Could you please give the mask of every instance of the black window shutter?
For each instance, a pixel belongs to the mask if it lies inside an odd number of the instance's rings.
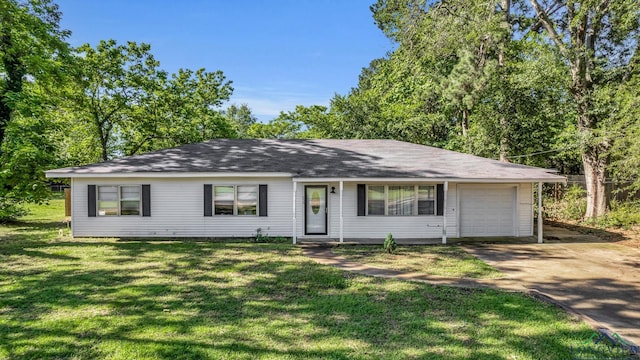
[[[435,215],[442,216],[444,213],[444,184],[437,184],[437,195],[436,193],[437,201],[437,214]]]
[[[97,208],[96,203],[96,185],[88,185],[88,216],[91,217],[96,217],[96,212]]]
[[[212,216],[212,212],[213,204],[212,205],[213,198],[212,185],[210,184],[204,184],[204,216]]]
[[[365,216],[366,214],[366,185],[364,184],[357,184],[357,216]]]
[[[148,184],[143,184],[142,187],[142,216],[147,216],[145,217],[151,216],[150,194],[150,185]]]
[[[259,199],[258,203],[259,203],[258,215],[261,216],[268,216],[268,194],[267,196],[268,191],[267,190],[268,188],[266,184],[260,184],[259,187]]]

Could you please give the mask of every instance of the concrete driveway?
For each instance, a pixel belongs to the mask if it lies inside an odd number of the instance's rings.
[[[505,273],[508,281],[514,281],[526,288],[540,291],[555,300],[605,327],[640,346],[640,251],[613,243],[593,242],[589,243],[505,244],[476,244],[463,246],[467,251]]]

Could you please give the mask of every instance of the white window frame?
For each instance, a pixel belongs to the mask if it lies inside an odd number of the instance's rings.
[[[96,185],[96,215],[101,217],[122,216],[142,216],[142,186],[135,184],[120,184],[116,185],[110,184],[104,184],[102,185]],[[101,214],[100,207],[100,187],[115,187],[117,190],[117,200],[115,200],[117,203],[117,214]],[[138,214],[122,214],[122,187],[137,187],[139,196],[138,200]]]
[[[367,184],[366,189],[366,198],[365,202],[366,206],[366,216],[390,216],[394,217],[419,216],[437,216],[437,184],[403,184]],[[411,215],[389,215],[389,211],[388,207],[389,203],[389,186],[413,186],[414,188],[413,214]],[[384,214],[369,214],[369,186],[384,187]],[[434,204],[433,209],[433,214],[418,214],[419,188],[423,186],[429,186],[433,188],[433,200]]]
[[[212,215],[215,216],[247,216],[247,217],[259,215],[259,204],[260,190],[259,185],[255,184],[243,184],[237,185],[221,184],[213,185],[212,192]],[[255,200],[255,209],[256,209],[254,214],[238,214],[238,188],[244,186],[250,186],[255,188],[256,199]],[[233,214],[216,214],[216,198],[215,200],[216,190],[215,192],[216,187],[232,187],[234,196],[233,203]]]

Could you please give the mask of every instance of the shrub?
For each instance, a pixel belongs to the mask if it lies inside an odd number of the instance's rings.
[[[586,212],[586,191],[579,186],[573,185],[567,189],[562,198],[558,200],[551,198],[545,199],[544,213],[546,218],[557,220],[581,220]]]
[[[27,210],[16,203],[10,200],[6,199],[0,199],[0,223],[8,223],[17,221],[18,218],[24,216],[28,214],[28,210]]]
[[[387,252],[391,254],[392,253],[397,249],[397,244],[394,239],[391,233],[389,233],[386,237],[386,238],[383,244],[383,249]]]
[[[594,220],[592,223],[599,227],[617,227],[628,228],[632,226],[640,224],[640,202],[624,202],[612,201],[610,205],[610,210],[605,215]]]

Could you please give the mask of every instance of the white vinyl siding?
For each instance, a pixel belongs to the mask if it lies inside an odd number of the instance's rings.
[[[268,236],[292,236],[292,214],[292,182],[291,178],[267,178],[261,179],[231,178],[73,178],[72,183],[73,236],[132,237],[253,237],[259,227]],[[441,238],[443,230],[443,216],[357,216],[357,182],[344,182],[343,198],[344,239],[383,239],[390,232],[398,239]],[[216,186],[255,186],[259,183],[268,185],[268,217],[250,216],[203,216],[204,183]],[[150,183],[152,216],[105,216],[89,217],[87,206],[87,188],[88,184],[95,184],[97,189],[101,186],[138,186]],[[298,183],[296,201],[297,235],[304,238],[304,184],[325,185],[336,188],[336,194],[328,193],[328,235],[323,237],[337,239],[340,231],[339,183],[335,182],[319,183]],[[506,185],[517,188],[517,210],[516,222],[517,236],[530,236],[532,232],[532,190],[530,183]],[[449,182],[445,212],[447,219],[447,234],[450,238],[459,236],[459,206],[458,191],[460,186],[479,189],[488,186],[484,184],[458,184]],[[433,184],[417,182],[418,188],[417,198],[419,202],[430,197],[421,193],[421,186],[432,186]],[[499,187],[504,185],[489,185]]]
[[[443,216],[357,216],[357,183],[344,182],[343,204],[344,236],[345,240],[354,239],[383,239],[390,231],[396,239],[440,238],[442,236]],[[298,183],[297,187],[296,224],[296,231],[300,238],[327,238],[337,239],[339,235],[340,212],[339,203],[339,183],[310,183]],[[325,185],[336,187],[336,194],[329,194],[328,199],[329,222],[327,236],[304,236],[304,185]],[[449,232],[455,234],[456,220],[447,219]],[[450,189],[449,201],[455,201],[455,192]],[[373,186],[385,186],[385,184],[368,184],[367,190]],[[435,195],[435,184],[418,184],[418,186],[433,186]],[[454,211],[455,206],[451,206],[447,211]]]
[[[109,178],[75,178],[72,182],[72,196],[73,236],[119,237],[255,237],[257,228],[261,228],[264,234],[271,236],[292,236],[292,198],[290,178],[263,178],[259,179],[227,178]],[[257,188],[257,184],[268,184],[268,217],[251,216],[203,216],[204,208],[204,184],[220,185],[253,186]],[[139,185],[150,184],[151,217],[133,216],[120,216],[88,217],[87,202],[87,185],[92,184],[99,186]]]

